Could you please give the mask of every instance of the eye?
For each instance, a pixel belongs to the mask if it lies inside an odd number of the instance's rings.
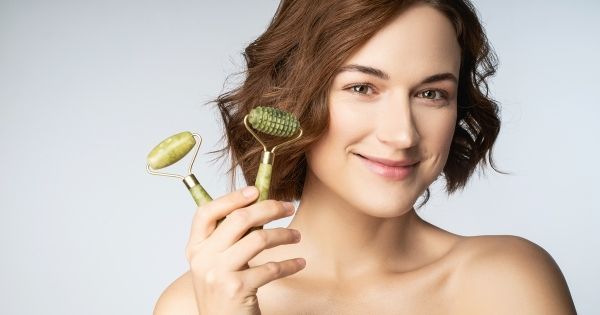
[[[369,95],[368,90],[369,92],[369,88],[372,92],[373,88],[370,84],[366,83],[361,83],[359,84],[355,84],[345,88],[346,90],[350,89],[351,92],[363,95]]]
[[[426,90],[424,91],[419,93],[419,95],[420,95],[427,99],[436,100],[443,100],[447,98],[447,94],[445,91],[441,90]],[[438,96],[440,97],[436,97],[436,95]]]

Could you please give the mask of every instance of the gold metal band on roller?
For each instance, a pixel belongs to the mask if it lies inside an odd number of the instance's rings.
[[[183,179],[183,181],[187,188],[190,189],[195,186],[198,185],[199,185],[199,181],[197,179],[194,175],[195,174],[190,174]]]
[[[269,151],[263,151],[261,155],[261,164],[273,164],[274,158],[274,153]]]

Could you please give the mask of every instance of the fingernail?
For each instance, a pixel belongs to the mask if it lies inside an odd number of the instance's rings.
[[[292,234],[293,234],[295,240],[298,241],[301,239],[301,233],[297,230],[292,230]]]
[[[297,258],[299,259],[296,259],[297,263],[302,267],[306,266],[306,262],[305,259],[301,258]]]
[[[242,191],[243,196],[247,198],[253,197],[256,195],[257,191],[256,187],[252,186],[251,186],[244,188]]]

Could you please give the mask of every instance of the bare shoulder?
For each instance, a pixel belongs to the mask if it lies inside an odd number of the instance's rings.
[[[199,313],[196,305],[196,301],[192,281],[191,274],[188,270],[165,289],[159,298],[155,306],[153,314],[156,315],[198,315]]]
[[[572,299],[565,279],[559,267],[550,254],[540,246],[524,238],[510,235],[489,235],[464,238],[456,249],[461,252],[462,259],[457,269],[458,283],[456,302],[461,314],[576,314]]]

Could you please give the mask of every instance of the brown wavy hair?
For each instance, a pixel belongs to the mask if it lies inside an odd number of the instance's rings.
[[[446,180],[446,192],[450,194],[464,187],[478,164],[482,167],[488,162],[497,171],[490,153],[500,129],[499,109],[496,101],[488,97],[487,78],[496,72],[497,58],[488,41],[473,5],[467,0],[348,0],[326,1],[304,0],[282,0],[266,31],[246,47],[243,53],[247,68],[238,74],[246,75],[241,85],[218,96],[215,101],[223,121],[224,132],[221,142],[227,137],[224,148],[210,153],[220,153],[220,158],[230,153],[231,167],[228,172],[231,176],[231,186],[235,187],[236,176],[235,171],[239,165],[247,183],[254,183],[262,147],[244,127],[243,118],[255,106],[271,106],[290,112],[298,118],[304,131],[303,138],[278,150],[273,168],[270,198],[280,200],[298,200],[302,193],[307,167],[304,151],[312,144],[320,139],[328,127],[329,115],[327,105],[328,91],[338,68],[363,44],[406,8],[417,3],[424,3],[434,7],[447,16],[454,26],[461,49],[461,66],[459,75],[457,115],[456,127],[443,173]],[[425,191],[425,199],[419,207],[428,201],[430,193],[429,188]],[[281,139],[267,139],[268,144],[280,143]]]

